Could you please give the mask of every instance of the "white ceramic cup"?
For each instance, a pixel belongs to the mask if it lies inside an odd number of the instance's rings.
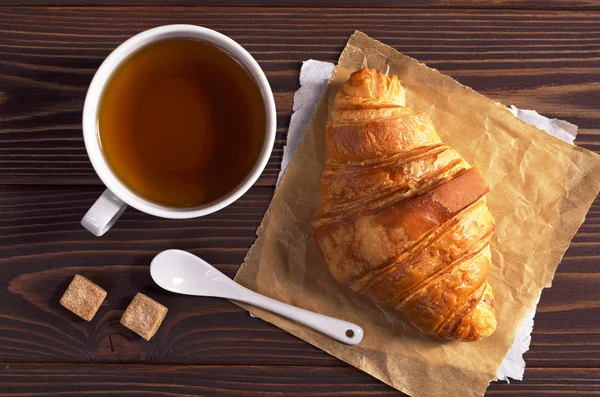
[[[81,224],[94,235],[101,236],[116,222],[128,205],[146,213],[164,218],[179,219],[201,217],[217,211],[227,206],[242,196],[256,181],[267,164],[274,144],[276,129],[276,111],[272,91],[263,71],[251,55],[239,44],[225,35],[209,29],[192,25],[167,25],[148,30],[130,38],[114,50],[105,60],[96,73],[91,83],[86,96],[83,113],[83,132],[86,149],[91,162],[96,172],[107,188],[81,220]],[[132,191],[116,176],[108,165],[101,148],[97,118],[100,100],[107,83],[115,71],[128,56],[142,47],[156,41],[175,37],[194,38],[211,44],[226,53],[244,67],[259,87],[264,101],[266,120],[266,127],[264,143],[259,158],[244,180],[230,193],[214,201],[197,207],[185,208],[177,208],[162,206],[147,200]]]

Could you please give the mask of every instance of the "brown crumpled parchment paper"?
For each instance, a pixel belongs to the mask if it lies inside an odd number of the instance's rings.
[[[357,346],[347,346],[291,321],[255,308],[249,309],[256,315],[375,377],[401,391],[413,396],[482,396],[489,382],[496,379],[497,371],[527,313],[533,309],[541,289],[550,286],[556,268],[600,188],[600,155],[569,145],[517,119],[508,109],[450,78],[357,31],[347,43],[333,77],[257,231],[258,237],[236,275],[236,281],[262,294],[304,308],[357,323],[365,330],[364,340]],[[497,222],[496,237],[492,244],[493,266],[489,277],[496,299],[497,330],[489,339],[473,343],[443,341],[422,334],[411,326],[399,313],[378,307],[366,298],[337,283],[329,273],[313,240],[311,226],[313,215],[319,206],[319,179],[327,157],[324,140],[329,105],[338,89],[351,72],[365,66],[398,75],[407,92],[407,106],[427,112],[432,119],[443,141],[454,148],[470,163],[478,165],[490,186],[488,205]]]

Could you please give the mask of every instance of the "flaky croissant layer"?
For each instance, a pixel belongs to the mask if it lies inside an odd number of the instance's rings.
[[[368,296],[378,303],[402,311],[414,326],[423,332],[445,338],[464,340],[476,340],[489,336],[496,328],[493,292],[487,280],[491,259],[489,244],[495,227],[494,220],[486,205],[485,196],[489,189],[479,170],[471,166],[455,151],[442,143],[429,117],[404,106],[405,91],[396,76],[387,76],[375,70],[365,68],[353,73],[336,95],[326,133],[326,142],[329,158],[321,179],[321,208],[316,215],[313,226],[315,238],[330,271],[337,280]]]

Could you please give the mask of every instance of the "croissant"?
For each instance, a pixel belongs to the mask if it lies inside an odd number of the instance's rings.
[[[395,75],[390,77],[372,69],[365,68],[352,74],[336,95],[326,131],[326,145],[329,157],[321,178],[321,209],[316,213],[313,225],[314,236],[329,270],[338,281],[367,296],[377,303],[403,312],[410,322],[422,332],[444,338],[462,340],[478,340],[492,334],[496,327],[493,292],[487,281],[491,260],[490,242],[496,224],[487,207],[485,196],[489,189],[480,171],[470,165],[452,148],[442,143],[429,117],[424,113],[405,107],[405,90]]]

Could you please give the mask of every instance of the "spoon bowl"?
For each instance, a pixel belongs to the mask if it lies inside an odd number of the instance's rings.
[[[167,250],[158,254],[151,263],[150,270],[151,276],[156,283],[162,288],[172,292],[187,295],[218,297],[228,298],[228,292],[234,289],[238,284],[204,260],[188,252],[180,250]]]

